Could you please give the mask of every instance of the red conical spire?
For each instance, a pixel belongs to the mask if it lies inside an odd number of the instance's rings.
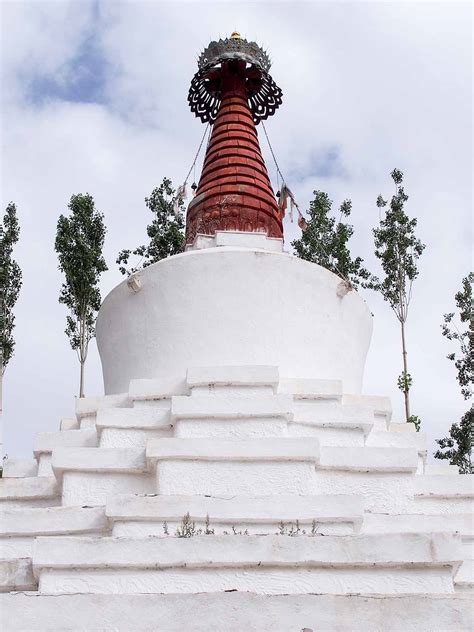
[[[189,205],[187,213],[186,242],[192,243],[197,233],[212,235],[217,230],[228,230],[266,232],[269,237],[282,237],[282,223],[279,209],[262,156],[254,121],[249,104],[249,96],[257,94],[262,85],[261,71],[252,66],[248,67],[245,61],[233,58],[222,62],[220,67],[208,71],[205,76],[207,91],[211,94],[219,94],[220,102],[211,137],[207,149],[201,176],[195,197]]]

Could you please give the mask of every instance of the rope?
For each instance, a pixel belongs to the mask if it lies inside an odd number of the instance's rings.
[[[263,121],[261,121],[262,128],[263,128],[268,145],[276,167],[277,173],[281,178],[283,185],[286,182],[280,169],[267,132]],[[332,260],[332,264],[340,277],[344,281],[352,288],[352,284],[348,278],[341,272],[335,264],[334,260],[334,256],[329,254],[320,242],[320,246],[326,256],[331,260]],[[301,214],[297,205],[295,204],[298,211]],[[342,216],[342,212],[339,222],[340,223]]]
[[[194,168],[200,153],[207,131],[210,126],[209,122],[206,127],[197,151],[192,164],[189,170],[185,180],[182,186],[186,185],[190,175]],[[209,144],[209,140],[208,138],[208,142]]]
[[[285,179],[280,169],[274,152],[271,144],[263,121],[261,121],[261,124],[264,131],[269,148],[275,164],[277,171],[277,175],[278,173],[281,178],[282,182],[285,182]]]

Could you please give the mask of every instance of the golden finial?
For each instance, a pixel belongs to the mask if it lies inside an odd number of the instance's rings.
[[[241,39],[241,36],[239,32],[235,31],[231,34],[230,38],[233,39]]]

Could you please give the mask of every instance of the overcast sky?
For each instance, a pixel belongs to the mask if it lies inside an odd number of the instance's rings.
[[[53,246],[58,215],[65,212],[71,194],[90,192],[105,215],[108,232],[104,251],[110,268],[100,283],[103,297],[122,279],[114,262],[119,249],[143,244],[149,215],[143,199],[168,175],[176,186],[184,180],[203,132],[202,124],[189,112],[186,99],[198,53],[213,39],[227,36],[235,29],[266,47],[272,57],[272,75],[284,93],[284,104],[266,125],[282,170],[301,207],[307,209],[313,189],[326,190],[337,206],[346,197],[353,199],[353,254],[364,256],[368,266],[377,272],[371,233],[380,216],[374,201],[379,193],[390,196],[394,190],[389,175],[394,166],[404,171],[408,214],[418,217],[418,235],[426,244],[407,324],[409,369],[413,377],[412,411],[420,416],[433,452],[435,438],[442,437],[468,407],[459,392],[454,367],[444,356],[455,348],[441,336],[442,313],[454,310],[454,295],[471,266],[472,114],[471,41],[472,18],[470,3],[337,3],[244,3],[72,1],[30,2],[2,2],[2,123],[1,182],[2,208],[10,201],[17,203],[22,233],[15,255],[23,271],[23,286],[16,310],[16,352],[6,372],[4,386],[4,444],[8,456],[30,456],[35,432],[58,430],[60,418],[73,415],[80,367],[64,333],[66,310],[57,300],[61,281]],[[403,420],[402,396],[395,384],[401,369],[399,326],[388,305],[371,292],[363,293],[374,314],[374,332],[366,368],[364,393],[391,395],[395,420]],[[103,393],[99,358],[94,341],[86,367],[86,395]],[[263,136],[261,141],[273,183],[277,180]],[[285,223],[287,246],[298,233],[297,226]]]

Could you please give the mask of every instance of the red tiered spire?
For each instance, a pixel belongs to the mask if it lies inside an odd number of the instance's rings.
[[[207,90],[219,94],[220,102],[211,137],[207,149],[202,172],[195,198],[190,203],[187,211],[186,242],[192,243],[197,233],[212,235],[217,230],[228,230],[266,232],[268,236],[281,238],[283,234],[281,216],[262,156],[254,121],[249,104],[249,96],[257,93],[261,86],[260,72],[240,59],[230,59],[222,62],[220,68],[214,68],[206,74]]]

